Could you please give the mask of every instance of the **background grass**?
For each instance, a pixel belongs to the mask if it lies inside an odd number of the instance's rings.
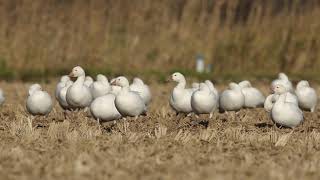
[[[151,77],[162,80],[173,70],[181,70],[192,75],[197,75],[193,71],[195,64],[195,56],[202,53],[205,58],[206,64],[213,64],[213,73],[196,76],[197,77],[228,79],[242,77],[271,77],[280,71],[284,71],[294,76],[317,79],[320,62],[320,39],[318,35],[320,31],[320,22],[318,18],[320,14],[319,1],[315,0],[272,0],[268,1],[260,0],[253,1],[247,0],[201,0],[197,1],[179,0],[172,1],[168,0],[155,1],[143,0],[136,1],[124,0],[119,1],[105,0],[74,0],[12,0],[1,2],[0,7],[0,76],[4,79],[16,79],[29,80],[54,76],[67,73],[75,64],[85,66],[87,71],[93,75],[101,71],[107,75],[128,74]]]

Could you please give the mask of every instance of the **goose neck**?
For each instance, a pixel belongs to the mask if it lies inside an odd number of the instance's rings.
[[[83,84],[85,81],[85,77],[86,76],[82,75],[78,77],[74,84],[77,85],[83,85]]]
[[[185,79],[181,79],[178,83],[176,87],[176,88],[183,89],[186,87],[186,80]]]

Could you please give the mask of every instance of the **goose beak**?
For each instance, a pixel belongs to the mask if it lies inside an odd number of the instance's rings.
[[[111,85],[116,86],[117,86],[117,85],[116,81],[111,81]]]
[[[273,87],[270,87],[270,93],[274,93],[275,92]]]
[[[70,78],[73,78],[74,76],[73,72],[72,71],[69,75]]]

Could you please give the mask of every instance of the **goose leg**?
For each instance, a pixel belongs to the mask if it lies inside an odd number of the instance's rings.
[[[187,117],[191,117],[193,115],[192,111],[191,113],[189,113],[188,112]]]
[[[311,112],[315,112],[315,107],[312,107],[311,110]]]
[[[209,115],[209,119],[211,119],[213,117],[213,113],[212,111]]]

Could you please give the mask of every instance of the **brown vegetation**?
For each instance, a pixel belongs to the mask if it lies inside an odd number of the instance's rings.
[[[316,74],[320,67],[319,52],[320,42],[319,35],[320,23],[318,19],[320,15],[319,0],[283,0],[269,1],[259,0],[255,1],[245,0],[165,0],[159,1],[139,0],[135,1],[129,0],[75,0],[11,0],[0,2],[0,75],[7,77],[14,77],[18,78],[39,75],[47,75],[65,72],[76,64],[81,64],[89,68],[91,72],[102,71],[106,73],[113,73],[126,72],[146,74],[161,72],[167,73],[173,69],[193,69],[195,54],[202,53],[206,58],[207,63],[213,64],[214,73],[221,76],[242,74],[261,75],[275,74],[279,70],[301,75],[301,71],[308,72],[302,75]]]
[[[202,116],[198,119],[194,117],[175,116],[168,105],[169,85],[151,84],[154,96],[148,115],[144,117],[139,117],[136,121],[130,118],[126,121],[104,123],[100,125],[87,114],[81,112],[69,114],[66,119],[60,107],[56,104],[53,112],[47,117],[32,117],[26,114],[24,106],[26,93],[26,84],[16,83],[12,84],[2,83],[1,85],[7,93],[7,102],[0,110],[0,179],[152,179],[272,179],[276,180],[289,179],[319,179],[320,133],[319,113],[305,113],[305,122],[293,131],[289,129],[279,129],[273,126],[268,114],[262,109],[252,109],[242,110],[238,113],[221,114],[216,113],[212,119],[208,119],[208,116]],[[53,83],[44,87],[53,94]],[[267,89],[265,85],[258,85],[265,93]]]

